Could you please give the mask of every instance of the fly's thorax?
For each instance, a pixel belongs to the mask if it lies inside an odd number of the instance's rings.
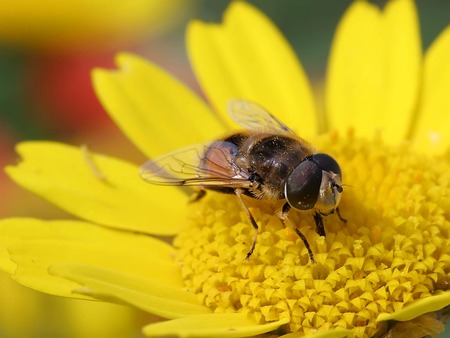
[[[284,197],[284,185],[289,175],[296,166],[306,157],[313,153],[313,148],[306,142],[299,138],[280,133],[256,133],[247,138],[242,144],[236,160],[241,166],[245,166],[250,173],[254,175],[260,184],[262,196],[261,198],[271,199],[276,198],[280,199]]]

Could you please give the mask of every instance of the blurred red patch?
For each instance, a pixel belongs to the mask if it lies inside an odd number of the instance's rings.
[[[96,67],[107,68],[113,68],[114,52],[99,55],[81,54],[73,54],[53,56],[45,56],[37,58],[32,68],[29,85],[33,101],[36,105],[36,111],[40,114],[39,118],[45,119],[43,124],[48,126],[51,131],[63,135],[88,132],[104,124],[112,123],[96,97],[92,85],[90,76],[92,69]]]

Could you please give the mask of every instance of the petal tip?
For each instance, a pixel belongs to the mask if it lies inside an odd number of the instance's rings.
[[[91,71],[91,79],[93,83],[94,86],[106,76],[109,72],[108,70],[101,68],[93,68]]]
[[[224,19],[229,17],[240,11],[244,11],[248,12],[246,14],[251,13],[249,12],[255,13],[260,11],[253,5],[252,5],[245,1],[235,0],[234,2],[233,0],[224,13]]]
[[[133,53],[127,51],[123,51],[116,54],[115,59],[116,64],[120,70],[124,70],[128,68],[134,63],[138,62],[142,62],[145,60],[144,59],[137,55]]]
[[[191,37],[193,33],[194,35],[196,31],[205,25],[206,24],[202,21],[198,19],[193,19],[188,22],[185,33],[187,38],[189,39],[190,35]]]

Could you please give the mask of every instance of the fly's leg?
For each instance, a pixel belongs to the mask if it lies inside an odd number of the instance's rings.
[[[201,189],[194,192],[189,199],[188,203],[193,203],[198,201],[202,199],[206,194],[206,190],[202,189]]]
[[[320,213],[316,212],[315,212],[313,216],[316,226],[316,231],[319,235],[320,236],[325,236],[325,230],[322,217]]]
[[[286,227],[288,226],[292,228],[301,239],[303,242],[308,252],[309,257],[312,263],[315,263],[314,257],[312,251],[308,242],[306,238],[300,230],[292,223],[288,217],[288,213],[291,208],[291,206],[287,203],[283,205],[281,214],[280,215],[281,220],[282,220]]]
[[[343,223],[347,223],[347,219],[343,218],[338,207],[335,207],[337,208],[332,210],[328,213],[317,212],[313,215],[316,225],[316,230],[319,235],[324,236],[325,236],[325,230],[324,228],[322,216],[328,216],[335,213],[336,212],[339,218]]]
[[[254,234],[253,241],[249,250],[245,257],[248,260],[253,253],[254,250],[256,246],[258,230],[258,226],[253,216],[248,208],[244,202],[242,198],[242,195],[244,191],[241,189],[235,189],[235,193],[240,203],[242,208],[245,212],[246,213],[249,220],[254,229]]]
[[[336,211],[336,212],[339,218],[343,223],[347,223],[347,219],[346,219],[341,216],[339,208],[337,206]]]

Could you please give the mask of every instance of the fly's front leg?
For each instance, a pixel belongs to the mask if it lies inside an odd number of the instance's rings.
[[[253,241],[251,245],[250,249],[246,255],[245,259],[247,259],[248,260],[253,253],[254,250],[256,246],[258,230],[259,229],[257,224],[253,216],[248,208],[244,202],[242,198],[242,194],[245,192],[241,189],[235,189],[235,193],[240,203],[242,208],[246,213],[248,218],[254,229],[254,234]]]
[[[316,232],[321,236],[325,236],[325,230],[322,217],[320,213],[316,212],[315,212],[313,216],[316,226]]]
[[[323,223],[323,219],[322,216],[330,216],[328,215],[333,214],[336,212],[339,218],[343,223],[347,223],[347,219],[343,218],[340,213],[339,207],[335,207],[337,208],[332,210],[328,213],[316,212],[313,216],[315,221],[316,227],[316,232],[321,236],[325,236],[325,231]]]
[[[347,223],[347,219],[346,219],[341,216],[339,208],[337,206],[336,211],[336,212],[338,216],[343,223]]]
[[[312,251],[308,242],[306,238],[302,232],[292,223],[288,217],[288,213],[291,207],[288,203],[287,203],[283,205],[282,210],[280,217],[287,228],[287,226],[288,226],[292,228],[301,239],[303,242],[308,252],[309,257],[312,263],[315,263],[314,257]]]

